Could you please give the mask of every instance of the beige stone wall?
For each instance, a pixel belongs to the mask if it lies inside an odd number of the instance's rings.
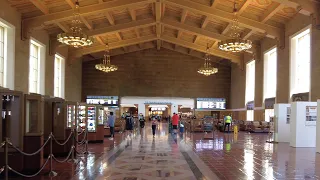
[[[111,63],[118,65],[120,70],[109,74],[98,71],[94,67],[100,60],[85,62],[83,64],[83,75],[82,80],[83,88],[82,87],[83,100],[88,95],[107,95],[130,96],[170,97],[188,97],[192,98],[203,97],[221,97],[229,100],[231,76],[231,68],[228,66],[218,65],[219,71],[217,74],[207,77],[197,73],[197,69],[203,65],[204,60],[162,48],[161,50],[151,49],[111,57]]]
[[[15,59],[13,59],[15,62],[15,90],[22,91],[25,93],[28,93],[28,87],[29,65],[29,39],[21,40],[21,15],[4,0],[0,0],[0,18],[15,26],[15,34],[16,32],[15,40]],[[66,63],[65,97],[66,99],[76,101],[80,101],[81,93],[81,62],[75,62],[70,66]],[[45,75],[45,94],[48,95],[53,96],[54,69],[54,56],[49,55],[49,34],[45,31],[31,31],[30,36],[34,38],[40,42],[46,45]],[[59,53],[67,58],[67,48],[60,48],[58,51]]]

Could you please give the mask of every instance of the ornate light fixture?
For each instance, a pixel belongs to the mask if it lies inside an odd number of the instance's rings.
[[[111,72],[119,70],[117,69],[119,68],[115,65],[111,65],[110,58],[110,52],[108,42],[106,45],[106,48],[103,60],[101,64],[96,64],[95,67],[96,69],[107,73]]]
[[[93,39],[94,38],[90,37],[82,32],[82,28],[80,27],[81,21],[80,19],[79,4],[78,0],[77,0],[75,4],[75,6],[72,23],[72,27],[70,28],[71,32],[61,33],[57,35],[57,40],[62,43],[67,45],[72,46],[76,48],[80,47],[89,46],[93,44]]]
[[[249,40],[241,39],[241,37],[239,31],[240,27],[239,29],[237,14],[236,2],[234,2],[234,14],[233,23],[231,29],[231,39],[219,42],[218,46],[220,50],[231,52],[239,52],[247,50],[251,48],[252,46],[252,42]]]
[[[206,76],[211,76],[209,75],[216,74],[218,72],[218,68],[212,67],[210,61],[209,47],[207,44],[207,48],[206,52],[207,51],[205,55],[205,61],[204,66],[198,69],[198,73],[202,74]]]

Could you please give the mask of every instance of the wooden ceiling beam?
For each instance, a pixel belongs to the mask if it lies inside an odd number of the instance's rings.
[[[184,23],[188,14],[188,11],[184,9],[182,13],[180,22],[183,23]]]
[[[120,40],[121,41],[122,39],[123,41],[123,39],[119,32],[116,32],[115,34],[119,41]]]
[[[82,7],[80,4],[80,9],[81,15],[85,17],[94,14],[102,13],[107,12],[113,10],[126,8],[131,7],[129,8],[139,7],[143,6],[143,5],[155,2],[157,0],[123,0],[119,1],[111,1],[95,4]],[[32,28],[40,27],[47,23],[48,24],[53,23],[56,21],[64,21],[70,19],[72,19],[73,15],[73,10],[67,10],[65,11],[58,12],[56,13],[52,13],[32,18],[28,18],[24,20],[23,19],[23,24],[27,29]]]
[[[141,43],[153,41],[158,39],[157,38],[155,35],[150,35],[148,36],[144,36],[139,38],[124,40],[117,42],[109,43],[109,48],[112,49],[121,48],[121,47],[133,45]],[[77,49],[75,50],[70,52],[70,56],[71,58],[80,57],[87,54],[90,54],[103,51],[105,50],[105,45],[100,45],[96,46],[93,46],[81,49]]]
[[[134,30],[136,34],[137,38],[141,37],[140,36],[139,30],[136,28]]]
[[[111,24],[109,25],[115,25],[115,22],[112,14],[109,13],[111,12],[106,12],[104,13],[106,17],[107,18],[109,23]]]
[[[209,21],[209,18],[206,16],[201,25],[201,27],[202,29],[206,27]]]
[[[273,3],[269,5],[266,11],[265,11],[263,16],[261,17],[260,22],[263,23],[264,23],[270,19],[274,15],[279,11],[285,7],[285,6],[286,5],[275,2],[271,2]]]
[[[67,32],[65,33],[69,32],[70,29],[68,29],[70,28],[66,26],[68,25],[66,25],[62,22],[56,22],[56,25],[65,32]]]
[[[255,31],[251,30],[247,32],[243,34],[242,35],[243,40],[244,39],[248,39],[254,32]]]
[[[152,44],[149,43],[142,48],[128,48],[126,52],[122,51],[118,50],[120,51],[112,51],[110,52],[110,56],[115,56],[125,54],[139,51],[149,49],[155,48],[156,47]],[[87,61],[97,60],[97,58],[93,59],[83,59],[83,62],[89,62]],[[103,57],[99,58],[100,59]],[[112,59],[111,60],[112,62]]]
[[[82,21],[89,30],[92,30],[93,28],[93,24],[94,23],[90,22],[82,16],[80,16],[81,21]]]
[[[182,34],[182,31],[178,30],[177,36],[178,40],[181,36]]]
[[[133,21],[136,21],[136,13],[135,9],[129,8],[128,9],[129,13]]]
[[[202,46],[192,43],[168,36],[163,35],[162,37],[161,35],[161,40],[174,44],[176,44],[180,46],[192,49],[202,52],[206,53],[206,46]],[[240,62],[240,61],[242,58],[241,54],[235,54],[224,52],[220,50],[216,49],[210,49],[210,51],[209,53],[215,56],[224,58],[229,59],[234,62]]]
[[[233,14],[231,13],[226,12],[222,10],[216,9],[213,11],[210,7],[194,2],[190,0],[179,1],[173,0],[163,0],[164,3],[179,7],[185,9],[189,11],[197,12],[198,13],[209,17],[213,19],[218,19],[227,22],[232,23],[233,21]],[[239,16],[238,18],[240,26],[257,31],[257,32],[266,33],[268,37],[274,38],[278,38],[282,37],[283,29],[273,26],[264,24],[258,21],[250,19],[245,17]]]
[[[102,45],[106,45],[101,38],[102,37],[96,36],[96,40]]]
[[[73,9],[75,8],[75,2],[74,4],[73,0],[65,0],[69,6]]]
[[[46,15],[49,14],[49,10],[45,5],[43,2],[44,1],[36,0],[30,0],[31,3],[35,6],[43,13]]]
[[[223,35],[225,35],[229,30],[232,26],[232,23],[229,23],[224,29],[221,33]]]
[[[133,29],[147,27],[155,25],[157,23],[153,20],[155,19],[149,18],[151,19],[146,19],[142,20],[134,21],[128,23],[113,25],[115,26],[108,26],[103,28],[95,29],[91,30],[86,33],[90,36],[101,36],[103,35],[116,33],[122,31],[132,30]]]
[[[319,2],[315,1],[307,0],[274,0],[272,1],[277,2],[283,4],[284,6],[291,7],[295,9],[301,14],[309,16],[314,13],[317,12],[316,6],[319,5]]]
[[[239,5],[241,6],[237,7],[238,13],[238,15],[241,15],[250,4],[252,1],[253,0],[245,0],[242,2],[243,3]]]
[[[197,35],[194,40],[193,43],[198,44],[196,43],[200,40],[200,36],[198,35]]]
[[[166,19],[162,19],[162,21],[161,21],[164,25],[174,29],[176,29],[180,31],[185,31],[190,33],[191,34],[203,36],[207,37],[214,40],[219,41],[228,39],[228,37],[220,34],[209,31],[196,27],[184,24],[174,21],[173,21]]]
[[[211,0],[211,8],[215,8],[217,5],[219,0]]]

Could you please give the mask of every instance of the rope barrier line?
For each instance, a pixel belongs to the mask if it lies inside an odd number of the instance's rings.
[[[86,133],[86,130],[82,130],[79,134],[78,132],[78,136],[84,133],[85,131]]]
[[[8,144],[14,148],[16,150],[22,154],[26,156],[33,156],[41,152],[42,149],[43,151],[43,149],[47,144],[50,140],[51,136],[49,136],[49,137],[45,143],[40,147],[40,149],[33,153],[27,153],[22,151],[18,148],[15,146],[9,141]]]
[[[73,131],[72,131],[69,136],[65,142],[61,143],[53,136],[55,135],[52,135],[52,137],[55,142],[56,143],[61,146],[63,146],[69,141],[73,134]]]
[[[61,161],[59,160],[53,155],[52,156],[55,161],[59,163],[63,163],[67,161],[70,157],[72,153],[73,149],[74,151],[74,147],[73,145],[68,155],[65,159]]]
[[[82,141],[77,141],[77,140],[75,141],[79,144],[83,144],[85,141],[86,143],[87,131],[84,136]]]
[[[4,165],[1,169],[0,167],[0,175],[4,170],[5,166]]]
[[[37,154],[41,152],[48,143],[50,142],[50,153],[47,159],[40,169],[35,174],[31,175],[24,174],[17,171],[12,168],[7,164],[1,168],[0,169],[0,174],[4,172],[6,172],[4,177],[8,178],[8,170],[9,170],[18,175],[23,177],[30,178],[37,176],[44,169],[46,165],[50,162],[50,174],[53,173],[56,177],[57,173],[53,171],[52,164],[52,160],[54,160],[59,163],[64,163],[68,161],[72,154],[72,159],[74,159],[75,155],[74,153],[79,154],[86,154],[87,152],[87,142],[88,132],[85,130],[80,133],[80,134],[85,133],[82,141],[77,141],[76,135],[80,135],[73,130],[65,142],[61,143],[56,139],[52,133],[51,133],[46,141],[40,148],[40,149],[35,152],[31,153],[28,153],[24,152],[14,145],[10,141],[7,137],[6,140],[0,144],[0,148],[6,147],[5,148],[5,157],[7,160],[8,156],[8,155],[6,151],[8,147],[9,146],[10,146],[14,149],[20,153],[25,156],[32,156]],[[53,154],[52,149],[53,146],[52,143],[54,140],[58,145],[62,146],[66,144],[72,137],[73,139],[72,144],[73,144],[66,158],[62,160],[58,160]],[[78,148],[79,146],[86,145],[78,151],[77,150],[75,144],[76,144]]]
[[[1,148],[7,143],[5,141],[0,144],[0,148]]]
[[[51,157],[50,155],[49,155],[46,161],[43,165],[38,172],[32,175],[29,175],[23,174],[15,170],[8,165],[8,169],[17,174],[24,177],[31,178],[37,176],[44,168],[48,163]]]

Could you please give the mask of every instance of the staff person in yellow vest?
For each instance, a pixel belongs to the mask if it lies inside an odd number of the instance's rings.
[[[232,121],[232,117],[229,115],[228,115],[224,117],[225,124],[224,129],[224,133],[226,129],[226,126],[228,126],[228,134],[230,130],[230,125]]]

